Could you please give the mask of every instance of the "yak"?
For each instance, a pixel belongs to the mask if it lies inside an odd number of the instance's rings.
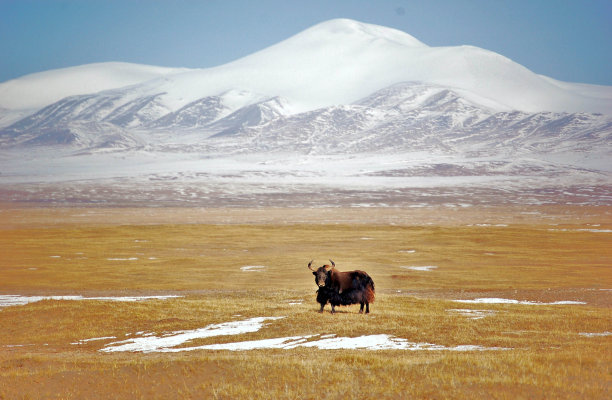
[[[335,306],[344,305],[360,304],[360,313],[363,313],[364,305],[366,314],[369,313],[369,304],[374,302],[375,294],[375,289],[373,280],[366,272],[358,270],[352,271],[342,272],[335,269],[335,263],[330,259],[331,265],[324,265],[315,270],[312,266],[312,261],[308,264],[308,268],[312,271],[315,278],[315,282],[319,288],[317,292],[317,301],[321,306],[319,312],[323,312],[324,306],[329,302],[331,305],[331,312],[335,314]]]

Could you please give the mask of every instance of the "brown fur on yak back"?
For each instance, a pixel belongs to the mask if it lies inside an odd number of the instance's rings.
[[[364,299],[356,302],[364,301],[369,303],[373,303],[375,298],[375,292],[374,283],[370,276],[366,272],[359,270],[343,272],[332,269],[330,272],[330,288],[338,292],[340,295],[349,291],[358,292],[363,292],[363,296],[358,296]],[[326,288],[328,285],[326,281]]]

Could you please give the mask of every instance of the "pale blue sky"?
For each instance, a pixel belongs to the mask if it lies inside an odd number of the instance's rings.
[[[164,66],[201,68],[220,65],[271,45],[321,21],[342,17],[397,28],[432,46],[470,44],[500,53],[538,73],[565,81],[612,85],[612,0],[425,0],[421,1],[399,0],[250,0],[167,1],[155,0],[0,0],[0,82],[34,72],[95,62],[120,61]]]

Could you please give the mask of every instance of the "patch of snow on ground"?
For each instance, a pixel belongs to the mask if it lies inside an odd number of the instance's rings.
[[[164,300],[174,298],[182,297],[184,296],[172,295],[150,296],[132,296],[110,297],[84,297],[79,295],[71,296],[32,296],[10,295],[0,295],[0,307],[23,305],[44,300],[60,300],[58,301],[67,300],[71,301],[88,300],[108,301],[131,302],[153,300]]]
[[[561,301],[545,303],[546,302],[522,301],[512,299],[494,298],[478,298],[471,300],[452,300],[455,302],[473,304],[510,304],[533,305],[575,305],[586,304],[586,302],[576,301]]]
[[[261,349],[285,349],[294,348],[307,340],[310,336],[295,336],[293,337],[287,337],[266,339],[240,342],[207,345],[184,348],[161,349],[162,352],[175,352],[199,350],[220,350],[243,351]]]
[[[70,344],[77,345],[82,345],[82,344],[94,341],[105,340],[112,339],[116,339],[116,336],[106,336],[108,337],[104,337],[85,339],[80,340],[77,342],[76,342]]]
[[[462,309],[450,309],[446,312],[456,313],[474,320],[482,319],[488,316],[491,316],[497,313],[493,310],[484,310]]]
[[[586,333],[582,332],[578,334],[581,336],[590,337],[599,337],[612,336],[612,332],[606,331],[604,332]]]
[[[261,349],[293,349],[299,347],[308,347],[322,349],[405,350],[415,351],[422,350],[467,351],[506,350],[498,347],[486,347],[475,345],[463,345],[451,347],[427,343],[417,343],[385,334],[371,335],[356,337],[338,337],[334,334],[318,335],[293,336],[227,343],[221,343],[187,347],[177,347],[196,339],[220,336],[235,335],[259,331],[268,320],[277,320],[285,317],[258,317],[250,319],[209,325],[203,328],[185,331],[178,331],[158,336],[143,336],[111,343],[98,351],[109,353],[114,352],[178,352],[200,350],[219,350],[242,351]],[[77,344],[93,340],[99,340],[108,338],[81,339]]]
[[[258,265],[253,265],[251,266],[244,266],[240,268],[243,272],[260,272],[268,267],[264,266]]]
[[[479,223],[477,224],[470,224],[466,226],[470,227],[474,226],[479,227],[508,227],[508,225],[506,224],[491,224],[483,223]]]
[[[400,268],[417,271],[430,271],[439,267],[435,266],[401,266]]]
[[[322,336],[317,340],[309,340],[319,335],[295,336],[239,342],[207,345],[184,348],[163,349],[167,352],[173,352],[199,350],[220,350],[241,351],[261,349],[293,349],[299,347],[308,347],[326,350],[352,349],[371,350],[399,350],[420,351],[425,350],[466,351],[505,350],[505,348],[493,347],[485,347],[474,345],[465,345],[450,347],[427,343],[417,343],[384,334],[355,337],[338,337],[331,335]]]
[[[584,232],[603,233],[612,233],[612,229],[548,229],[548,231],[563,232]]]
[[[241,321],[235,321],[209,325],[203,328],[192,330],[171,332],[162,336],[156,336],[138,337],[111,343],[101,350],[103,352],[120,352],[124,351],[137,352],[164,352],[183,351],[196,348],[185,348],[175,349],[175,347],[183,344],[192,340],[217,336],[235,335],[247,333],[256,332],[262,328],[266,320],[277,320],[285,317],[257,317]]]

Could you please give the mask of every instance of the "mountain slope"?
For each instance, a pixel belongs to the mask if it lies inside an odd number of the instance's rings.
[[[562,82],[538,75],[496,53],[470,46],[430,47],[401,31],[345,19],[322,22],[275,45],[230,63],[210,69],[184,70],[115,63],[95,64],[28,76],[0,85],[0,106],[52,102],[0,130],[0,146],[64,145],[99,148],[109,145],[113,148],[145,145],[154,150],[171,143],[217,151],[280,151],[344,153],[423,150],[449,152],[475,151],[482,152],[518,151],[551,152],[571,149],[607,151],[610,147],[610,115],[612,108],[612,88]],[[34,101],[26,94],[34,88],[44,88],[46,95]],[[16,87],[21,87],[25,94],[9,99]],[[56,100],[49,100],[66,93],[72,94]],[[111,131],[113,140],[102,139]]]
[[[144,94],[165,93],[164,98],[171,108],[177,108],[197,99],[239,88],[271,97],[278,96],[285,98],[300,112],[333,105],[351,103],[380,89],[399,82],[418,81],[450,87],[462,91],[463,96],[493,106],[499,111],[518,110],[528,112],[550,111],[569,112],[609,112],[612,108],[612,89],[595,87],[590,90],[585,86],[569,84],[560,85],[531,71],[496,53],[470,46],[442,47],[428,47],[404,32],[349,20],[331,20],[317,25],[275,45],[230,63],[214,68],[190,71],[145,83],[138,88]]]
[[[15,79],[0,83],[0,108],[13,111],[26,110],[35,110],[49,105],[65,97],[78,95],[95,93],[141,83],[160,77],[185,71],[186,69],[172,68],[117,62],[90,64],[47,71],[31,74]]]
[[[579,151],[612,151],[612,117],[598,114],[578,113],[556,113],[548,112],[534,113],[497,111],[480,107],[445,87],[412,82],[406,82],[382,89],[350,105],[326,107],[312,111],[274,119],[264,124],[242,128],[231,136],[224,135],[224,140],[217,135],[207,142],[208,146],[225,148],[227,152],[289,151],[318,154],[352,154],[366,152],[398,153],[416,151],[427,151],[435,153],[478,153],[482,155],[494,155],[531,154]]]

